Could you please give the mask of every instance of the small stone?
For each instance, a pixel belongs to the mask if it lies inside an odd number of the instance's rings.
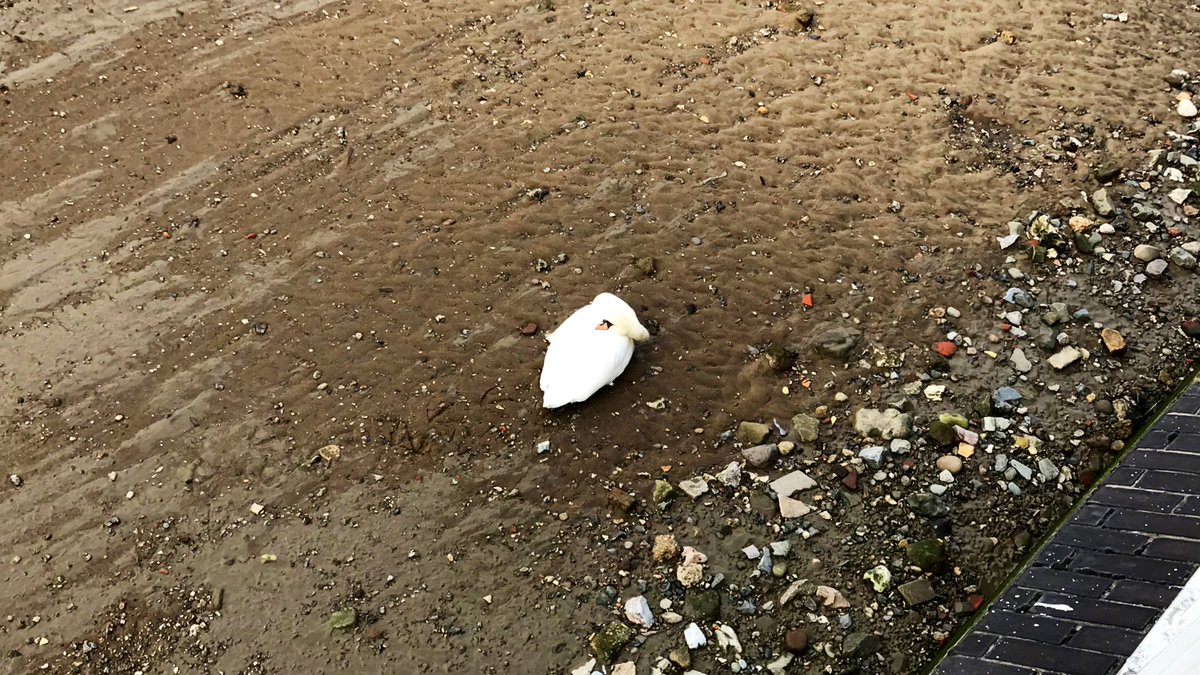
[[[934,348],[938,354],[947,359],[952,357],[957,352],[957,346],[954,342],[948,341],[942,341],[935,344]]]
[[[780,496],[788,497],[797,492],[804,491],[815,487],[818,483],[802,471],[794,471],[771,482],[770,485],[771,490]]]
[[[256,515],[260,515],[264,511],[265,507],[264,505],[257,503],[252,503],[250,507],[249,507],[251,512]]]
[[[790,441],[783,441],[777,444],[779,453],[782,456],[788,456],[795,450],[796,444]]]
[[[15,474],[11,474],[9,477],[10,482],[13,486],[18,488],[22,486],[23,480],[19,475]]]
[[[639,595],[626,600],[624,607],[624,613],[628,621],[645,628],[649,628],[653,626],[654,618],[648,602],[645,597]]]
[[[1101,332],[1100,337],[1108,353],[1112,355],[1118,355],[1125,351],[1126,347],[1126,342],[1119,332],[1110,328],[1104,328]]]
[[[1133,255],[1136,258],[1144,262],[1149,262],[1157,259],[1161,256],[1161,252],[1157,247],[1147,244],[1139,244],[1134,248]]]
[[[633,510],[637,502],[636,498],[631,494],[623,490],[616,488],[612,488],[607,495],[608,502],[619,511],[626,514]]]
[[[634,635],[633,629],[620,621],[613,621],[608,624],[591,638],[589,645],[594,655],[604,663],[610,663]]]
[[[850,657],[854,659],[863,659],[872,655],[879,651],[882,647],[882,642],[880,638],[874,634],[858,633],[852,633],[844,639],[842,646],[842,652],[843,656]]]
[[[663,534],[655,536],[652,552],[653,559],[657,562],[665,562],[673,560],[679,555],[680,548],[673,534]]]
[[[1165,273],[1169,264],[1167,260],[1160,259],[1156,259],[1147,264],[1145,269],[1146,273],[1152,277],[1158,277]]]
[[[1200,339],[1200,320],[1193,318],[1181,322],[1181,329],[1187,337],[1194,339]]]
[[[1038,462],[1039,471],[1044,479],[1047,481],[1051,481],[1059,477],[1060,471],[1049,458],[1041,458]]]
[[[907,556],[911,563],[926,572],[937,573],[945,572],[946,564],[944,544],[939,539],[929,538],[910,544],[907,549]]]
[[[740,464],[736,461],[730,463],[727,467],[717,474],[716,477],[721,483],[729,487],[735,487],[739,485],[742,477],[742,472]]]
[[[815,595],[821,602],[823,606],[835,609],[842,609],[849,608],[850,604],[845,598],[841,592],[829,586],[817,586],[815,590]]]
[[[1081,351],[1074,347],[1066,347],[1053,355],[1047,359],[1047,363],[1057,370],[1061,370],[1078,361],[1083,355]]]
[[[1177,112],[1181,117],[1190,118],[1196,117],[1198,112],[1196,104],[1189,98],[1184,98],[1177,103]]]
[[[950,513],[949,507],[936,495],[925,493],[917,493],[909,496],[906,500],[906,504],[915,514],[930,518],[936,518],[945,516]]]
[[[674,494],[674,488],[665,480],[659,479],[655,481],[652,496],[654,504],[661,504],[671,499]]]
[[[1114,212],[1114,208],[1108,194],[1107,189],[1102,188],[1092,193],[1092,201],[1093,207],[1100,216],[1111,216]]]
[[[909,607],[916,606],[932,600],[936,598],[936,594],[929,579],[922,577],[922,578],[909,582],[898,587],[898,591]]]
[[[703,647],[707,644],[707,638],[704,633],[697,624],[693,622],[686,627],[684,633],[684,638],[689,649],[696,649]]]
[[[704,567],[700,562],[682,562],[676,569],[676,579],[685,587],[690,588],[698,584],[702,581],[704,574]]]
[[[863,578],[870,583],[876,592],[883,593],[890,587],[892,576],[890,570],[884,565],[878,565],[865,573]]]
[[[779,557],[783,557],[787,556],[791,549],[791,543],[787,540],[780,541],[769,543],[769,545],[772,555]]]
[[[936,462],[936,467],[941,471],[947,471],[952,474],[958,474],[961,470],[963,466],[963,461],[958,455],[946,455],[939,458]]]
[[[1174,188],[1168,194],[1168,198],[1177,205],[1183,205],[1193,193],[1192,189],[1184,188]],[[1178,228],[1172,236],[1178,236]]]
[[[1021,348],[1015,348],[1010,356],[1010,360],[1015,371],[1022,373],[1027,373],[1032,369],[1032,365]]]
[[[792,431],[801,442],[809,443],[817,440],[819,433],[819,420],[813,417],[803,414],[797,414],[792,419]]]
[[[1173,247],[1168,255],[1169,261],[1182,269],[1193,270],[1197,268],[1197,258],[1183,247]]]
[[[770,426],[766,424],[744,421],[739,424],[735,434],[735,439],[738,441],[755,445],[761,444],[770,432]]]
[[[789,630],[785,635],[784,640],[785,648],[792,653],[799,654],[804,652],[807,648],[809,639],[807,634],[803,629],[797,628]]]
[[[992,407],[995,412],[1004,413],[1014,412],[1017,404],[1022,398],[1021,394],[1015,389],[1011,387],[1000,387],[993,392],[992,399]]]
[[[742,450],[742,454],[749,464],[757,468],[764,468],[770,465],[773,460],[778,456],[778,446],[775,444],[764,444],[755,446]]]
[[[891,440],[897,438],[907,438],[911,433],[913,421],[912,415],[892,408],[880,411],[867,408],[862,408],[855,413],[854,428],[859,435],[865,438],[878,437],[884,440]]]
[[[1009,468],[1013,469],[1018,474],[1025,480],[1031,480],[1033,473],[1032,469],[1018,460],[1012,459],[1009,463]]]
[[[678,487],[691,498],[695,499],[709,491],[709,487],[707,481],[700,476],[680,481]]]
[[[870,446],[859,451],[859,457],[869,466],[874,469],[878,469],[882,466],[884,454],[886,450],[883,446]]]

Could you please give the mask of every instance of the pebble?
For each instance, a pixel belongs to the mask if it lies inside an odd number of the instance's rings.
[[[940,480],[944,483],[954,483],[954,476],[950,471],[946,470],[942,470],[938,475],[939,480]]]
[[[863,438],[878,437],[889,441],[896,438],[906,438],[911,435],[913,423],[912,415],[893,408],[878,410],[867,408],[862,408],[855,412],[854,423],[855,431]]]
[[[1161,252],[1157,247],[1147,244],[1139,244],[1134,248],[1133,255],[1137,259],[1145,262],[1149,262],[1157,259],[1161,256]]]
[[[739,485],[741,480],[742,472],[740,464],[735,461],[730,463],[727,467],[717,474],[716,477],[721,483],[729,487],[735,487]]]
[[[1016,496],[1020,496],[1022,492],[1020,487],[1016,483],[1012,482],[1007,482],[1007,488],[1010,493]]]
[[[742,454],[749,464],[757,468],[764,468],[770,465],[774,459],[778,456],[779,450],[777,444],[765,444],[755,446],[742,450]]]
[[[946,471],[952,474],[958,474],[961,470],[963,466],[963,461],[958,455],[946,455],[939,458],[936,462],[937,468],[941,471]]]
[[[886,450],[883,446],[870,446],[859,451],[859,457],[869,466],[874,469],[879,469],[882,465],[884,454]]]
[[[1009,466],[1012,469],[1024,479],[1029,481],[1032,477],[1033,473],[1032,469],[1016,459],[1010,461]]]
[[[1028,373],[1032,368],[1032,364],[1026,356],[1021,348],[1015,348],[1009,358],[1015,371],[1022,373]]]
[[[1181,268],[1189,270],[1193,270],[1197,268],[1197,260],[1195,256],[1182,247],[1175,247],[1169,252],[1168,257],[1170,262]]]
[[[1161,259],[1156,259],[1147,264],[1146,269],[1147,274],[1153,277],[1158,277],[1165,273],[1168,267],[1168,261]]]
[[[945,494],[948,489],[946,485],[938,484],[931,484],[929,487],[929,491],[934,495],[940,496]]]
[[[1038,463],[1039,472],[1046,481],[1051,481],[1058,477],[1060,473],[1060,471],[1049,458],[1041,458]]]
[[[1194,118],[1197,114],[1197,106],[1190,98],[1186,98],[1179,101],[1177,105],[1177,113],[1184,118]]]
[[[15,487],[21,487],[23,483],[23,479],[19,475],[15,474],[11,474],[9,477],[10,483]]]
[[[789,652],[796,653],[803,653],[807,648],[809,639],[807,634],[803,629],[798,628],[787,631],[784,640],[785,647]]]

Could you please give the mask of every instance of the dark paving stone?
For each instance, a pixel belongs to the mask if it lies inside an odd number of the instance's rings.
[[[1022,667],[1009,664],[990,662],[958,656],[952,656],[942,662],[939,668],[935,671],[935,675],[1036,675],[1037,671]]]
[[[1104,481],[1105,485],[1133,486],[1148,473],[1144,470],[1127,467],[1119,467],[1112,471]]]
[[[1055,569],[1044,567],[1034,567],[1027,570],[1016,582],[1018,586],[1042,590],[1059,592],[1086,597],[1101,597],[1112,584],[1114,579],[1082,573]]]
[[[1182,495],[1133,488],[1109,486],[1105,485],[1099,489],[1090,497],[1090,501],[1099,504],[1116,507],[1165,513],[1169,512],[1185,499]]]
[[[1085,573],[1174,585],[1182,585],[1193,574],[1194,566],[1178,561],[1162,560],[1142,555],[1129,555],[1106,553],[1091,551],[1080,551],[1070,564],[1070,569]]]
[[[1112,601],[1161,608],[1166,608],[1177,595],[1182,587],[1135,580],[1117,580],[1104,598]]]
[[[1144,637],[1143,633],[1119,628],[1085,625],[1066,642],[1066,646],[1125,657],[1132,654]]]
[[[1188,538],[1200,538],[1200,518],[1171,514],[1159,514],[1141,511],[1125,510],[1115,510],[1104,523],[1104,527],[1118,529],[1127,532],[1136,532],[1169,535]],[[1200,483],[1200,479],[1195,482]]]
[[[1136,486],[1142,488],[1189,495],[1200,495],[1200,480],[1196,480],[1195,476],[1190,474],[1160,470],[1144,470],[1145,474],[1136,480]]]
[[[1003,593],[993,606],[995,609],[1021,612],[1029,608],[1043,595],[1042,591],[1012,587]]]
[[[1111,509],[1109,506],[1102,504],[1093,504],[1089,503],[1079,508],[1077,512],[1070,518],[1069,522],[1073,524],[1088,525],[1098,525],[1108,516]]]
[[[1155,426],[1155,430],[1168,432],[1173,431],[1196,434],[1200,432],[1200,416],[1174,413],[1169,413],[1162,418]]]
[[[1195,564],[1200,564],[1200,541],[1165,538],[1156,538],[1145,547],[1142,554],[1150,557],[1178,561],[1183,561]]]
[[[1200,453],[1200,434],[1178,434],[1167,444],[1166,449],[1173,451],[1193,453]]]
[[[1063,527],[1054,538],[1055,542],[1064,545],[1093,550],[1121,552],[1125,553],[1137,551],[1152,539],[1148,534],[1119,531],[1115,529],[1071,524]]]
[[[1060,644],[1075,631],[1076,624],[1045,616],[991,610],[983,617],[978,625],[980,630],[1002,636],[1018,637],[1050,644]]]
[[[1161,449],[1166,447],[1174,437],[1178,435],[1178,432],[1170,432],[1156,429],[1146,433],[1137,442],[1138,449]]]
[[[1200,497],[1189,497],[1179,506],[1174,511],[1174,513],[1183,515],[1194,516],[1200,516]],[[1199,534],[1196,538],[1200,538]]]
[[[1167,470],[1181,472],[1195,475],[1200,473],[1200,454],[1196,454],[1181,452],[1174,452],[1167,450],[1134,450],[1128,454],[1124,460],[1122,465],[1138,468]]]
[[[970,634],[963,638],[955,648],[953,653],[966,656],[982,656],[995,642],[999,636],[987,634],[977,629]]]
[[[1034,566],[1050,567],[1058,569],[1065,569],[1077,551],[1076,548],[1052,542],[1044,546],[1033,562]]]
[[[1141,630],[1151,623],[1160,614],[1157,609],[1090,598],[1084,598],[1047,592],[1030,611],[1061,619],[1083,621],[1110,626]],[[1060,608],[1060,606],[1068,606],[1069,610]]]
[[[1117,662],[1117,658],[1113,656],[1056,645],[1048,645],[1036,642],[1014,638],[1002,638],[989,651],[987,655],[989,659],[1048,670],[1066,675],[1094,675],[1106,673],[1109,668]]]

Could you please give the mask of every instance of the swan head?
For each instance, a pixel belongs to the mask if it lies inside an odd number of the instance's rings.
[[[637,342],[642,342],[649,339],[649,333],[645,327],[640,324],[633,309],[621,299],[610,293],[601,293],[590,304],[599,309],[604,317],[602,324],[607,324],[607,329],[629,338]]]

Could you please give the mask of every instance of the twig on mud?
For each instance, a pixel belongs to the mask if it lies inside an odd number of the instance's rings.
[[[703,179],[700,183],[701,186],[707,185],[724,178],[728,176],[727,171],[723,171],[721,174],[713,176]]]

